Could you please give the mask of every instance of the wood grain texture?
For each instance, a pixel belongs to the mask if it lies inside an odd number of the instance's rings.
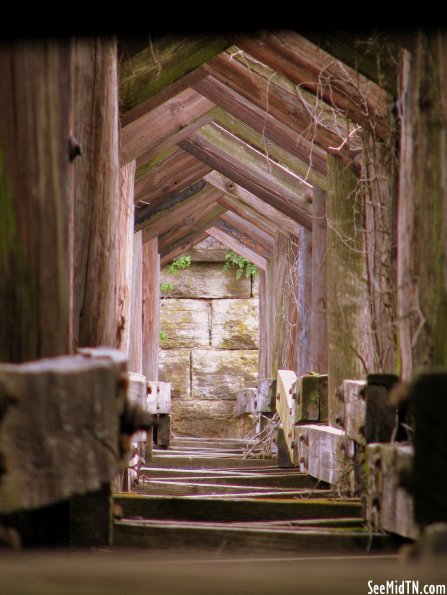
[[[266,267],[266,260],[256,252],[251,249],[234,237],[230,235],[225,231],[214,225],[207,229],[208,234],[223,244],[229,249],[244,257],[263,271]]]
[[[159,305],[160,295],[159,278],[160,274],[160,257],[158,251],[158,242],[157,238],[153,238],[143,244],[143,297],[142,301],[143,325],[142,357],[143,367],[143,373],[146,377],[148,381],[158,381],[158,362],[159,342],[160,320]]]
[[[116,463],[119,456],[119,413],[124,405],[125,391],[120,390],[118,380],[126,366],[126,357],[119,351],[110,350],[101,352],[98,357],[84,355],[64,356],[23,364],[1,364],[0,369],[0,391],[3,397],[7,395],[14,396],[14,401],[1,422],[1,442],[0,449],[7,468],[0,485],[0,510],[4,513],[20,510],[36,509],[65,500],[72,496],[97,491],[102,484],[111,482],[116,472]]]
[[[74,275],[74,346],[117,345],[120,325],[117,314],[117,280],[118,220],[120,195],[119,182],[118,138],[118,94],[116,38],[80,38],[73,41],[71,57],[71,133],[82,144],[82,155],[74,160],[73,189],[75,234]]]
[[[296,321],[297,329],[296,340],[297,344],[296,351],[296,359],[294,362],[294,368],[298,376],[301,376],[315,370],[311,367],[310,354],[310,350],[311,336],[314,330],[311,326],[312,296],[312,233],[309,229],[302,228],[298,237],[298,245],[296,266],[296,303],[292,296],[290,307],[294,310],[296,309]],[[293,312],[289,318],[294,321]]]
[[[244,225],[242,225],[239,220],[231,219],[223,219],[224,215],[220,217],[215,226],[236,239],[264,258],[270,258],[272,253],[268,243],[266,247],[266,242],[262,242],[263,237],[259,238],[260,234],[258,233],[250,234],[248,229],[249,225],[243,219]],[[256,230],[255,226],[252,227]]]
[[[238,201],[253,211],[261,215],[279,227],[294,235],[298,235],[301,225],[294,220],[273,207],[224,175],[217,171],[213,171],[204,176],[204,180],[219,189],[225,193],[225,198],[230,197]],[[235,204],[233,202],[228,204]]]
[[[66,92],[68,81],[68,44],[61,42],[32,42],[3,43],[0,53],[0,70],[2,81],[0,96],[0,263],[0,307],[3,314],[0,330],[0,361],[19,362],[69,353],[71,349],[69,342],[69,281],[71,254],[69,256],[68,227],[69,198],[68,189],[68,109]]]
[[[178,192],[187,187],[201,178],[208,173],[212,168],[201,161],[189,153],[179,148],[176,148],[157,158],[149,170],[139,177],[137,171],[137,179],[135,189],[135,201],[144,203],[154,203],[162,199],[171,193]]]
[[[235,138],[224,130],[213,125],[209,125],[179,143],[181,147],[208,165],[211,169],[215,169],[260,198],[286,215],[307,227],[311,227],[309,212],[305,197],[307,186],[298,178],[288,173],[273,162],[269,161],[260,153]]]
[[[118,342],[117,347],[129,355],[130,343],[130,339],[132,284],[132,272],[134,237],[134,198],[135,160],[120,168],[120,201],[118,247],[118,280],[117,284],[118,312]]]
[[[206,114],[215,107],[213,103],[190,88],[188,88],[151,111],[121,129],[120,163],[124,164],[141,156],[149,150],[160,145],[169,138]],[[167,147],[163,144],[158,153]],[[140,162],[145,163],[144,159],[140,158]]]
[[[131,303],[129,349],[129,360],[128,367],[129,371],[137,373],[142,373],[142,322],[143,318],[142,309],[142,254],[143,250],[142,243],[142,231],[137,231],[133,237],[132,287]]]
[[[293,397],[293,388],[297,378],[295,372],[288,370],[278,370],[277,379],[276,410],[280,418],[285,440],[291,461],[292,465],[297,465],[299,461],[297,445],[295,437],[296,405],[296,401]]]
[[[277,228],[272,222],[264,217],[259,213],[248,207],[236,199],[226,194],[220,197],[218,201],[221,204],[227,207],[228,211],[226,215],[236,214],[242,219],[255,226],[257,230],[265,232],[270,238],[270,242],[271,242]]]
[[[237,34],[232,37],[237,46],[284,76],[297,85],[308,90],[338,110],[352,120],[380,137],[384,137],[388,131],[387,117],[390,109],[391,97],[387,92],[352,68],[335,60],[333,56],[323,51],[304,37],[292,31],[262,31],[254,35],[245,35]]]
[[[259,107],[253,103],[252,99],[244,97],[213,76],[210,75],[193,85],[193,88],[222,108],[231,115],[252,128],[258,133],[269,139],[301,160],[309,166],[306,176],[314,184],[324,185],[327,172],[325,151],[305,138],[301,133],[296,131],[273,116],[265,110],[265,106]],[[312,172],[314,168],[317,173],[314,177]]]

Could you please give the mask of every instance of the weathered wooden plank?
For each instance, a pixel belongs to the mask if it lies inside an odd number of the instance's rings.
[[[232,37],[237,46],[255,58],[283,75],[301,88],[307,89],[355,122],[379,136],[384,137],[388,132],[388,116],[391,106],[391,97],[387,92],[352,68],[338,61],[305,38],[293,31],[262,31],[252,35],[235,34]]]
[[[142,232],[138,231],[134,234],[133,243],[132,281],[131,310],[131,318],[130,322],[131,326],[129,352],[129,359],[128,368],[130,372],[142,373],[143,366],[142,361],[142,315],[142,254],[143,250],[142,243]]]
[[[2,513],[41,508],[67,499],[76,494],[85,494],[99,489],[102,484],[111,482],[116,472],[116,465],[119,455],[119,415],[123,407],[126,393],[119,380],[126,367],[126,356],[119,351],[104,351],[104,357],[64,356],[23,364],[0,364],[0,401],[11,402],[1,422],[1,442],[0,449],[5,468],[0,487],[0,509]]]
[[[277,520],[295,518],[334,518],[338,516],[344,517],[349,516],[353,517],[362,515],[362,508],[360,502],[339,500],[330,501],[318,499],[288,500],[268,500],[262,501],[254,499],[223,499],[217,501],[211,498],[197,497],[179,498],[167,497],[144,496],[129,494],[123,494],[115,497],[115,502],[123,508],[123,516],[129,519],[137,516],[148,519],[164,519],[220,521],[239,521],[256,520],[260,518],[264,520]]]
[[[352,168],[345,168],[340,160],[328,155],[328,161],[330,188],[327,195],[327,212],[328,230],[327,253],[328,344],[329,404],[329,424],[333,425],[341,410],[334,397],[335,390],[345,378],[362,379],[374,368],[374,338],[372,330],[371,315],[367,286],[363,280],[367,277],[364,225],[364,200],[359,188],[356,175]]]
[[[256,413],[256,406],[257,392],[255,388],[246,388],[236,392],[236,406],[235,415],[240,416],[247,413],[252,414]]]
[[[294,235],[298,235],[299,231],[301,227],[299,223],[284,214],[253,194],[224,175],[217,171],[213,171],[203,177],[204,180],[225,193],[224,198],[227,199],[232,197],[255,212],[260,214],[268,220],[272,222],[279,227]]]
[[[213,226],[207,229],[207,233],[212,237],[219,241],[230,249],[239,254],[254,264],[263,271],[266,267],[266,259],[261,256],[221,229],[215,226]]]
[[[142,353],[143,373],[147,379],[157,381],[158,377],[158,362],[159,342],[160,320],[159,308],[160,292],[159,282],[160,270],[160,257],[158,253],[158,241],[156,237],[143,243],[143,287],[142,310],[142,326],[143,330],[142,349]]]
[[[307,180],[309,183],[314,184],[322,188],[327,189],[327,179],[315,169],[310,168],[308,163],[309,159],[304,161],[267,137],[264,132],[259,132],[250,126],[225,111],[221,108],[217,108],[211,112],[212,120],[248,144],[260,151],[268,158],[273,159],[278,162],[291,171]]]
[[[319,413],[320,406],[319,383],[319,375],[306,375],[304,376],[298,376],[292,387],[292,399],[296,401],[295,419],[293,419],[293,423],[305,421],[318,421],[320,416]]]
[[[272,253],[274,246],[274,229],[272,232],[272,227],[267,231],[259,227],[256,222],[250,220],[233,212],[229,211],[222,215],[221,220],[239,229],[258,243],[264,245],[265,249]]]
[[[312,235],[311,230],[302,228],[298,237],[297,246],[297,258],[295,263],[291,263],[294,268],[296,289],[293,293],[296,295],[296,298],[292,295],[289,301],[290,319],[291,323],[296,326],[296,360],[290,362],[290,365],[295,364],[293,368],[299,376],[306,374],[313,371],[310,360],[310,349],[311,335],[313,331],[311,324],[312,294]]]
[[[259,413],[276,411],[276,379],[267,378],[263,378],[258,380],[257,389],[257,404],[256,411]]]
[[[169,250],[161,256],[160,262],[162,267],[166,266],[170,262],[174,259],[190,250],[205,239],[209,237],[206,231],[204,231],[190,238],[186,238],[184,242],[180,242],[177,246]]]
[[[245,231],[249,228],[249,224],[243,220],[237,220],[234,218],[225,219],[221,216],[215,225],[219,229],[228,235],[234,238],[239,242],[258,254],[264,258],[271,258],[272,252],[266,246],[266,242],[261,243],[259,240],[261,234],[258,231],[255,226],[250,226],[255,230],[253,234]]]
[[[183,221],[183,223],[176,228],[170,229],[159,237],[159,245],[160,255],[163,256],[178,246],[183,246],[190,241],[204,232],[209,230],[226,210],[226,208],[216,203],[211,203],[200,211],[202,212],[195,213]]]
[[[414,500],[400,484],[400,471],[411,469],[413,458],[413,445],[393,444],[372,444],[367,446],[367,480],[366,519],[372,530],[380,530],[389,531],[405,537],[414,539],[418,537],[419,532],[414,517]]]
[[[71,55],[71,132],[82,147],[82,155],[73,162],[73,188],[75,234],[74,239],[74,346],[93,346],[100,345],[117,346],[120,326],[116,302],[117,288],[117,260],[115,256],[117,248],[119,203],[120,199],[118,145],[119,140],[118,119],[118,90],[116,38],[80,38],[73,41]]]
[[[293,387],[297,377],[294,371],[287,370],[278,370],[277,377],[276,409],[281,421],[283,431],[285,440],[291,459],[292,464],[298,463],[294,431],[294,426],[296,415],[296,402],[293,398]]]
[[[297,446],[299,454],[300,471],[322,480],[332,485],[336,485],[341,492],[350,493],[353,485],[353,477],[352,473],[353,467],[353,443],[348,439],[343,431],[329,426],[317,425],[300,425],[295,428]]]
[[[154,434],[155,443],[159,446],[165,448],[169,448],[171,443],[171,414],[163,414],[161,413],[157,415],[157,425],[155,429]]]
[[[210,168],[215,169],[282,212],[308,228],[311,228],[311,220],[305,196],[307,189],[306,184],[296,177],[282,169],[274,162],[269,162],[258,152],[230,135],[224,129],[220,129],[214,125],[208,125],[200,131],[178,143],[181,147],[206,163]]]
[[[119,334],[117,347],[129,354],[130,342],[130,326],[132,287],[132,270],[134,238],[134,189],[135,161],[131,161],[126,165],[120,168],[120,199],[118,249],[118,281],[117,285],[118,315],[119,325],[117,331]]]
[[[326,212],[326,193],[317,187],[313,187],[312,217],[312,278],[310,323],[309,360],[310,370],[323,374],[327,373],[328,367],[327,304],[327,235]]]
[[[299,88],[278,73],[247,55],[239,56],[236,50],[233,59],[229,53],[224,52],[214,57],[204,65],[204,69],[216,78],[263,110],[268,106],[269,113],[296,132],[318,145],[327,152],[337,154],[349,163],[351,150],[356,144],[356,127],[343,116],[337,117],[333,110],[322,101],[318,101],[315,97],[304,89]]]
[[[216,54],[222,51],[228,46],[228,42],[220,36],[212,35],[176,36],[172,35],[149,40],[149,46],[120,64],[120,91],[121,110],[124,114],[189,73]],[[183,60],[178,60],[181,55]]]
[[[171,383],[161,382],[147,381],[147,395],[145,408],[151,413],[156,414],[170,414],[172,406],[171,403]]]
[[[211,483],[218,485],[231,483],[231,485],[244,487],[244,489],[258,487],[263,487],[264,489],[279,488],[297,489],[314,488],[317,481],[306,474],[296,473],[279,473],[279,468],[276,474],[260,475],[260,469],[258,473],[232,475],[231,472],[222,476],[221,474],[191,475],[182,476],[179,472],[174,476],[158,477],[155,481],[161,483],[165,481],[186,482],[193,482],[194,484]],[[152,481],[150,472],[148,472],[150,481]],[[144,475],[144,469],[142,473]]]
[[[325,179],[327,172],[325,151],[301,135],[301,133],[294,130],[274,117],[265,110],[265,106],[259,107],[252,102],[251,98],[246,98],[212,76],[208,76],[192,86],[193,88],[222,108],[234,117],[248,125],[266,138],[270,139],[308,165],[308,170],[305,176],[311,183],[325,187],[326,183]]]
[[[277,227],[274,223],[265,218],[257,212],[250,208],[228,194],[223,194],[218,201],[221,204],[227,207],[228,211],[236,214],[247,221],[255,225],[259,229],[272,236],[275,234]]]
[[[344,412],[343,423],[340,423],[345,431],[348,437],[360,443],[365,443],[366,403],[366,381],[344,380],[343,385],[344,407]]]
[[[217,202],[221,195],[221,191],[212,187],[205,186],[205,188],[196,193],[191,196],[179,197],[179,200],[171,201],[160,201],[159,205],[160,209],[152,215],[145,219],[136,226],[143,231],[143,243],[151,239],[169,231],[170,229],[178,227],[187,220],[195,215],[200,214],[208,206]],[[162,208],[165,204],[167,208]]]
[[[162,155],[150,168],[146,173],[137,179],[135,189],[135,202],[152,203],[163,198],[168,194],[182,190],[208,173],[212,168],[182,149],[177,148],[165,156]]]
[[[121,129],[120,163],[124,164],[141,156],[149,150],[159,145],[191,123],[205,115],[215,107],[213,103],[192,89],[188,88],[151,111]],[[168,147],[163,144],[158,153]],[[147,156],[140,161],[143,163],[148,160]]]
[[[255,469],[269,467],[272,465],[272,460],[260,459],[255,459],[225,458],[199,457],[183,456],[172,456],[168,453],[164,456],[160,456],[159,452],[155,454],[151,463],[151,468],[163,468],[176,469],[180,468],[189,469],[234,469],[240,467],[244,469]]]
[[[0,68],[2,83],[0,98],[0,264],[0,309],[3,314],[0,326],[0,361],[19,362],[71,352],[69,337],[69,279],[72,256],[69,252],[67,224],[70,198],[68,191],[68,158],[66,144],[68,137],[68,113],[66,101],[68,62],[68,44],[61,42],[39,42],[2,43],[0,54]]]

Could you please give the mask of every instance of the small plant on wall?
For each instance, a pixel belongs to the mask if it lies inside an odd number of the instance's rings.
[[[253,278],[258,272],[258,268],[252,263],[243,257],[239,255],[232,251],[227,251],[226,257],[226,261],[223,267],[224,271],[228,270],[232,268],[236,269],[236,279],[240,279],[244,273],[246,278],[247,277]]]
[[[168,337],[167,333],[163,330],[160,330],[159,334],[160,344],[162,344],[162,345],[167,343],[169,338]]]
[[[181,257],[177,259],[174,259],[168,266],[168,272],[172,274],[176,273],[178,270],[182,270],[186,269],[190,266],[191,262],[191,257],[189,256],[184,256],[186,257]]]

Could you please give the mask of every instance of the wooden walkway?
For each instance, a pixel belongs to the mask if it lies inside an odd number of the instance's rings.
[[[276,466],[274,460],[242,458],[248,444],[243,440],[177,439],[169,450],[156,450],[151,466],[140,469],[140,481],[133,493],[116,495],[115,502],[121,508],[122,518],[114,523],[114,546],[146,548],[155,551],[180,551],[232,556],[237,555],[252,556],[317,555],[369,555],[373,552],[394,553],[398,544],[388,535],[371,533],[364,525],[362,505],[358,499],[342,499],[330,486],[294,469],[281,469]]]

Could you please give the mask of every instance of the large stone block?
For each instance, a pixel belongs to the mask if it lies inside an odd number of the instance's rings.
[[[171,418],[173,435],[178,436],[201,437],[232,438],[245,438],[250,431],[254,429],[255,425],[254,419],[249,416],[239,419],[234,418],[235,408],[235,401],[185,401],[181,399],[174,399],[172,403],[173,410]]]
[[[188,349],[173,349],[167,350],[161,349],[159,356],[159,380],[162,382],[171,382],[171,395],[173,399],[179,397],[187,399],[191,399],[190,374],[190,365],[191,351]]]
[[[184,256],[190,256],[192,262],[225,262],[228,249],[217,240],[210,236],[185,253]]]
[[[254,350],[215,350],[211,349],[205,350],[197,349],[192,351],[191,364],[191,372],[192,378],[191,393],[192,399],[215,400],[235,400],[237,392],[243,388],[256,386],[258,371],[258,352]]]
[[[162,269],[160,277],[160,284],[170,284],[175,287],[166,291],[162,291],[162,296],[167,296],[177,298],[250,298],[251,294],[251,279],[243,277],[237,281],[234,270],[223,271],[223,263],[215,263],[203,262],[201,263],[192,263],[187,269],[177,271],[171,275],[166,267]]]
[[[258,300],[254,299],[223,299],[221,300],[213,300],[211,306],[211,318],[212,322],[211,331],[211,345],[216,348],[223,349],[258,349],[259,324],[258,317]]]
[[[207,300],[175,299],[167,299],[161,301],[160,318],[160,329],[168,338],[162,341],[161,346],[166,349],[173,348],[189,348],[197,346],[209,346],[210,320],[211,311],[210,304]]]

